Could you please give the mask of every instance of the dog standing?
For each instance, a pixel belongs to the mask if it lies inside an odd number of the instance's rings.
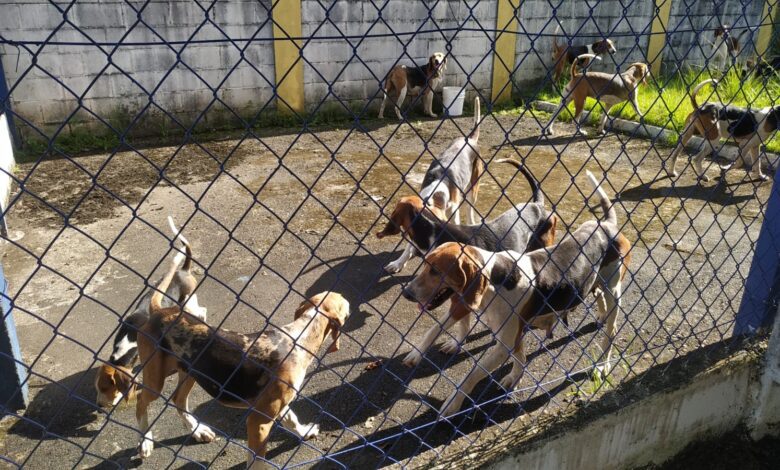
[[[112,352],[108,364],[101,365],[98,369],[94,384],[96,391],[96,403],[101,407],[116,406],[123,398],[128,401],[135,397],[137,384],[134,380],[133,368],[138,361],[137,340],[137,333],[149,319],[149,304],[153,290],[147,290],[136,305],[134,312],[122,320],[114,341]],[[197,296],[194,292],[197,286],[197,281],[192,273],[193,252],[188,241],[175,226],[173,220],[169,215],[168,221],[175,239],[182,241],[185,251],[184,264],[176,272],[166,292],[163,302],[166,307],[174,305],[172,298],[177,300],[187,312],[204,321],[206,320],[207,309],[198,304]]]
[[[384,119],[384,111],[386,103],[392,93],[396,94],[395,111],[399,120],[403,120],[401,108],[408,92],[414,95],[421,95],[425,114],[431,117],[437,117],[432,108],[434,91],[443,79],[446,68],[446,58],[444,53],[437,52],[432,55],[425,66],[415,66],[397,65],[391,69],[386,78],[382,88],[383,98],[378,117]]]
[[[154,444],[148,418],[148,405],[160,396],[166,377],[178,372],[178,383],[172,399],[182,420],[194,439],[199,442],[210,442],[216,437],[212,429],[201,423],[189,412],[188,395],[196,382],[210,395],[226,406],[251,410],[247,419],[248,456],[247,467],[262,468],[266,466],[265,458],[269,433],[276,419],[281,418],[283,424],[304,440],[318,435],[317,425],[301,425],[289,406],[300,390],[307,369],[323,342],[330,336],[333,342],[327,352],[338,351],[340,330],[349,316],[349,304],[339,293],[323,292],[301,303],[294,315],[294,321],[280,328],[269,326],[262,332],[248,335],[210,327],[197,318],[174,306],[162,308],[161,300],[175,273],[177,263],[175,259],[173,264],[150,299],[150,317],[138,337],[139,356],[143,367],[143,385],[137,401],[136,415],[139,429],[143,435],[140,447],[141,458],[150,457]]]
[[[460,207],[465,199],[468,203],[468,224],[476,225],[475,206],[478,196],[479,180],[484,170],[484,165],[479,153],[478,144],[481,116],[480,101],[477,96],[475,103],[474,130],[466,137],[457,138],[444,152],[441,156],[434,158],[429,167],[423,180],[420,196],[426,205],[435,207],[447,218],[452,216],[455,224],[460,225]],[[414,254],[416,249],[410,241],[400,258],[388,264],[383,268],[389,273],[399,273]]]
[[[401,198],[384,229],[375,235],[379,238],[399,234],[402,230],[416,249],[416,254],[422,256],[434,248],[448,242],[456,242],[472,245],[488,251],[498,251],[511,250],[522,253],[551,245],[555,240],[557,217],[544,207],[544,198],[535,179],[520,163],[514,160],[507,159],[495,161],[509,163],[516,167],[527,180],[533,191],[532,202],[518,204],[491,221],[480,225],[457,225],[447,222],[437,215],[435,207],[431,209],[424,207],[421,199],[415,196]],[[429,330],[407,355],[403,363],[409,366],[413,366],[419,363],[424,353],[433,343],[441,332],[437,323]],[[457,352],[470,329],[470,320],[465,318],[454,325],[455,330],[453,334],[441,347],[441,351],[449,354]],[[547,333],[549,338],[553,333],[550,327]]]
[[[581,75],[575,73],[578,62],[584,59],[600,59],[595,54],[582,54],[571,65],[571,79],[566,86],[560,106],[553,114],[549,123],[543,130],[544,135],[554,135],[553,125],[558,115],[572,100],[575,104],[575,111],[574,120],[578,130],[583,136],[588,134],[582,127],[584,123],[580,119],[587,98],[592,98],[598,101],[603,111],[601,116],[598,130],[598,134],[604,134],[609,111],[614,105],[629,100],[640,118],[644,115],[639,106],[637,95],[639,84],[647,83],[648,65],[643,63],[632,63],[625,72],[618,74],[611,74],[600,72],[588,72],[584,69]]]
[[[712,63],[719,71],[724,71],[730,66],[728,62],[730,58],[737,58],[741,51],[741,46],[740,41],[744,34],[748,32],[747,28],[743,29],[736,37],[732,35],[732,28],[728,25],[722,25],[715,29],[714,34],[714,42],[712,43],[711,58]]]
[[[496,337],[496,343],[484,355],[442,406],[439,413],[445,417],[456,413],[475,385],[510,358],[514,364],[511,371],[499,384],[507,390],[514,389],[524,372],[526,358],[523,346],[523,337],[527,328],[555,322],[557,317],[581,304],[589,293],[594,293],[599,311],[598,320],[606,325],[605,336],[600,346],[606,363],[597,370],[606,376],[610,371],[612,343],[615,335],[624,279],[630,259],[631,244],[619,231],[617,215],[606,194],[589,171],[588,179],[595,188],[605,214],[605,219],[585,222],[578,229],[550,247],[522,254],[510,251],[495,253],[471,246],[454,243],[444,244],[428,255],[422,272],[403,289],[403,297],[431,308],[450,297],[451,307],[441,326],[442,331],[473,312],[478,312]]]
[[[679,157],[693,135],[700,135],[706,141],[701,149],[691,161],[699,179],[706,182],[710,179],[705,173],[702,164],[704,157],[711,153],[717,154],[721,138],[726,139],[733,138],[739,146],[738,158],[732,165],[721,167],[721,171],[726,171],[738,164],[744,166],[748,174],[755,174],[760,180],[766,180],[767,176],[763,174],[760,161],[760,146],[768,140],[780,127],[780,106],[768,107],[758,110],[752,110],[718,103],[706,102],[700,106],[697,101],[698,92],[707,84],[717,85],[717,80],[709,79],[698,84],[691,94],[692,111],[686,119],[685,129],[676,147],[670,156],[671,163],[666,168],[667,173],[674,178],[678,176],[676,168]]]
[[[566,66],[575,62],[580,55],[587,54],[591,54],[595,56],[599,56],[605,54],[613,54],[617,51],[611,39],[604,39],[587,45],[573,46],[569,47],[566,43],[559,43],[557,39],[560,29],[560,24],[555,29],[555,34],[552,45],[552,61],[554,65],[553,80],[557,84],[563,74]]]

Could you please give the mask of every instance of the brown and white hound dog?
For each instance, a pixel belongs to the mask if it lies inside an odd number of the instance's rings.
[[[749,31],[745,28],[736,36],[732,35],[732,28],[728,25],[722,25],[715,29],[714,34],[714,42],[712,42],[711,60],[717,69],[722,71],[728,68],[730,58],[737,58],[741,51],[740,39]]]
[[[165,308],[161,306],[162,293],[168,286],[176,270],[173,264],[150,301],[150,318],[138,336],[139,357],[143,368],[143,384],[138,396],[136,414],[139,429],[143,435],[139,453],[143,459],[151,454],[154,444],[148,418],[148,406],[161,394],[166,377],[178,372],[178,383],[172,399],[182,420],[194,439],[199,442],[211,442],[216,434],[189,413],[188,396],[195,383],[225,406],[252,410],[247,418],[248,454],[247,467],[263,468],[268,465],[265,459],[269,434],[276,419],[303,439],[314,437],[318,432],[317,425],[301,425],[289,406],[300,391],[307,369],[323,342],[330,336],[333,342],[327,352],[338,351],[340,330],[349,316],[349,302],[336,292],[323,292],[301,303],[294,315],[294,321],[280,328],[269,326],[260,333],[244,334],[213,328],[176,306]]]
[[[444,219],[451,216],[455,224],[460,225],[460,206],[466,201],[468,207],[467,220],[470,225],[477,225],[475,207],[478,195],[480,177],[484,171],[484,165],[479,152],[478,143],[480,132],[481,110],[479,97],[475,97],[474,128],[468,136],[455,139],[442,155],[435,157],[426,172],[419,195],[425,205],[437,209]],[[400,272],[415,253],[415,246],[410,242],[400,257],[383,268],[390,274]]]
[[[738,158],[733,164],[719,169],[726,171],[735,166],[744,166],[749,174],[753,174],[761,180],[766,180],[767,176],[763,174],[760,161],[760,148],[780,127],[780,106],[770,107],[754,110],[716,103],[706,102],[700,106],[697,101],[698,92],[707,84],[717,85],[717,80],[709,79],[698,84],[691,94],[691,101],[694,109],[687,117],[684,131],[676,147],[670,156],[671,162],[666,169],[667,173],[673,177],[679,176],[676,169],[677,162],[685,147],[693,135],[700,135],[706,141],[700,151],[694,156],[692,163],[699,180],[709,181],[702,164],[704,157],[711,153],[717,154],[721,139],[733,138],[739,146]]]
[[[432,108],[434,91],[443,79],[447,61],[444,53],[438,52],[430,56],[425,66],[415,66],[395,65],[388,74],[382,87],[383,97],[378,116],[380,119],[384,118],[385,105],[391,94],[395,94],[395,112],[399,120],[403,119],[401,112],[403,102],[407,95],[421,95],[425,114],[431,117],[437,117]]]
[[[598,56],[605,54],[613,54],[617,51],[611,39],[604,39],[587,45],[573,46],[569,47],[566,43],[559,43],[557,39],[560,29],[560,24],[556,28],[552,46],[552,60],[554,65],[553,78],[556,85],[563,74],[566,66],[575,62],[580,55],[587,54],[591,54]]]
[[[587,135],[586,131],[581,127],[585,124],[579,120],[587,98],[592,98],[598,101],[602,108],[602,113],[598,130],[598,134],[604,134],[609,111],[614,106],[626,100],[630,101],[639,117],[643,116],[637,99],[638,87],[643,83],[647,84],[648,67],[646,63],[632,63],[625,72],[618,74],[612,74],[600,72],[590,72],[584,71],[580,74],[574,73],[579,62],[586,59],[600,59],[593,54],[584,54],[579,56],[571,66],[571,79],[566,86],[560,106],[553,114],[549,123],[543,130],[544,135],[554,135],[553,125],[558,115],[572,100],[575,104],[575,123],[579,132],[583,135]]]
[[[606,215],[605,219],[586,222],[555,245],[523,254],[510,251],[496,253],[457,243],[445,243],[427,256],[423,271],[403,289],[404,298],[421,303],[427,309],[436,308],[449,298],[452,305],[440,328],[444,331],[466,316],[476,312],[496,336],[496,342],[444,403],[439,412],[445,417],[457,412],[476,384],[499,367],[511,357],[513,370],[499,382],[507,391],[515,388],[524,372],[526,358],[523,346],[523,338],[527,328],[538,328],[556,322],[558,317],[582,304],[589,293],[595,294],[599,312],[598,320],[606,325],[605,337],[601,344],[604,366],[598,366],[597,371],[605,375],[610,372],[612,343],[614,339],[624,280],[630,259],[631,244],[620,232],[616,213],[607,196],[590,172],[587,177],[595,187]]]
[[[414,245],[416,255],[423,256],[438,246],[448,242],[456,242],[474,246],[493,252],[509,250],[521,253],[552,245],[555,240],[557,217],[545,208],[543,195],[535,179],[521,163],[514,160],[506,159],[495,161],[509,163],[516,167],[525,177],[532,189],[532,202],[518,204],[491,221],[477,225],[457,225],[446,221],[436,208],[425,207],[421,199],[416,196],[403,197],[398,203],[384,229],[376,234],[378,239],[404,232],[405,237]],[[433,344],[440,332],[438,325],[429,329],[419,342],[415,344],[404,360],[405,365],[413,366],[419,363],[424,352]],[[456,331],[441,347],[441,351],[447,353],[456,353],[471,328],[469,318],[455,324]],[[550,328],[548,336],[553,334]]]
[[[138,361],[137,334],[141,327],[147,322],[149,315],[149,304],[153,290],[147,290],[136,305],[134,312],[122,320],[114,340],[113,350],[108,362],[98,368],[94,384],[96,391],[96,402],[101,407],[109,407],[117,405],[123,398],[128,402],[135,397],[137,385],[134,379],[133,368]],[[183,265],[176,272],[163,300],[165,306],[175,305],[171,299],[177,299],[178,304],[184,306],[185,311],[205,321],[207,313],[207,308],[199,306],[197,296],[194,292],[197,286],[197,281],[192,272],[193,251],[188,241],[175,226],[173,219],[169,216],[168,221],[175,240],[179,239],[183,244],[186,256]]]

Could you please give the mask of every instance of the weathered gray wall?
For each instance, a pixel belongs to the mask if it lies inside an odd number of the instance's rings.
[[[743,27],[749,24],[753,26],[760,24],[764,2],[747,0],[729,0],[721,2],[694,0],[675,0],[671,9],[668,29],[672,32],[667,36],[667,45],[664,54],[664,70],[671,72],[675,71],[683,61],[688,66],[702,66],[705,62],[705,57],[709,58],[712,53],[710,43],[714,41],[714,33],[710,31],[703,33],[696,32],[706,29],[712,30],[722,24],[729,24],[736,28]],[[752,54],[752,40],[757,40],[757,30],[752,33],[748,32],[742,37],[741,42],[743,46],[743,57]],[[735,30],[738,35],[742,30]]]
[[[590,4],[586,2],[575,0],[563,0],[556,9],[557,22],[552,15],[552,6],[548,0],[529,0],[523,2],[521,6],[522,23],[529,34],[554,35],[560,23],[558,34],[573,38],[572,43],[578,45],[596,41],[604,37],[612,37],[615,42],[617,51],[612,57],[604,57],[601,63],[596,65],[596,69],[615,70],[617,64],[624,64],[622,68],[633,62],[645,60],[645,52],[649,41],[648,36],[640,36],[637,44],[635,37],[623,38],[618,35],[627,33],[637,35],[650,31],[650,19],[653,12],[653,1],[633,2],[627,9],[620,0],[606,0]],[[519,84],[537,81],[546,76],[552,63],[551,55],[553,38],[549,36],[536,37],[520,34],[517,41],[516,52],[516,65],[520,65],[514,81]],[[568,42],[565,38],[561,37],[558,42]]]
[[[165,109],[187,126],[207,109],[211,110],[202,121],[205,126],[232,116],[220,102],[209,106],[215,95],[240,116],[251,116],[272,101],[275,78],[271,23],[267,16],[272,0],[220,0],[209,12],[209,21],[197,3],[186,0],[152,0],[139,15],[121,0],[80,0],[65,15],[45,0],[4,1],[0,18],[0,35],[9,40],[83,41],[137,43],[192,40],[196,43],[144,46],[50,45],[19,48],[6,44],[0,47],[7,83],[12,86],[12,107],[19,114],[37,125],[52,128],[75,113],[68,125],[94,120],[85,107],[103,119],[129,121],[153,99],[150,113],[160,117]],[[407,0],[389,0],[380,14],[372,2],[345,0],[333,2],[302,0],[303,35],[313,38],[305,43],[304,56],[305,99],[309,110],[324,101],[336,101],[336,96],[353,106],[379,100],[379,82],[394,63],[423,63],[433,51],[451,52],[444,85],[471,85],[489,96],[493,63],[491,46],[495,33],[477,30],[496,28],[496,0],[483,0],[475,4],[451,0],[430,4]],[[564,0],[554,8],[547,0],[528,0],[521,2],[516,54],[518,70],[513,78],[521,95],[533,94],[536,88],[528,86],[547,75],[552,38],[535,34],[553,35],[559,18],[562,33],[572,36],[602,33],[615,39],[619,52],[598,66],[606,70],[644,59],[655,6],[653,1],[636,1],[626,6],[618,0],[606,0],[590,5],[584,1]],[[665,54],[667,70],[677,66],[698,35],[690,30],[715,27],[720,21],[737,25],[758,24],[763,2],[744,0],[707,1],[673,0],[669,29],[689,31],[671,33]],[[246,50],[242,61],[240,50],[247,42],[226,43],[225,39],[256,39]],[[701,63],[702,53],[698,46],[685,60]],[[170,119],[152,121],[153,126],[177,127]],[[461,25],[477,31],[436,31]],[[394,34],[401,36],[359,38],[364,35]],[[625,33],[639,34],[639,38],[619,36]],[[35,53],[37,66],[29,68]],[[714,17],[718,3],[720,20]],[[64,87],[48,74],[63,82]]]
[[[343,100],[364,104],[367,99],[380,99],[379,82],[395,63],[424,65],[432,52],[453,52],[445,76],[444,85],[463,86],[469,79],[470,87],[489,94],[492,69],[492,57],[491,44],[494,34],[477,31],[455,31],[427,32],[433,30],[461,27],[494,29],[496,14],[496,0],[482,0],[471,8],[459,0],[448,0],[428,5],[424,2],[401,0],[374,3],[357,0],[343,0],[335,3],[303,0],[303,35],[316,38],[305,47],[304,83],[307,106],[314,106],[323,99],[335,100],[334,94]],[[365,39],[316,39],[369,34],[375,36],[396,33],[409,33],[421,30],[416,36],[407,34],[397,37],[372,37]],[[382,7],[381,18],[377,7]],[[328,12],[324,7],[332,7]]]
[[[237,112],[249,112],[271,99],[274,79],[272,42],[253,42],[246,52],[243,62],[236,46],[229,43],[177,44],[167,45],[110,47],[62,45],[31,46],[29,50],[6,45],[0,50],[8,84],[17,87],[11,92],[13,110],[36,124],[55,125],[77,111],[70,124],[93,119],[79,104],[105,119],[127,120],[150,101],[188,123],[208,107],[214,96],[211,88],[219,87],[218,97]],[[271,28],[266,8],[270,8],[270,1],[236,0],[217,2],[210,14],[211,22],[206,22],[203,10],[191,0],[151,1],[138,15],[124,0],[80,0],[65,15],[46,1],[24,1],[4,2],[0,16],[0,32],[6,39],[30,41],[48,39],[61,42],[99,42],[146,43],[151,42],[222,39],[227,35],[232,38],[271,38]],[[33,53],[37,53],[37,67],[30,68]],[[215,104],[213,110],[224,111],[224,106]],[[61,86],[49,74],[61,81]]]

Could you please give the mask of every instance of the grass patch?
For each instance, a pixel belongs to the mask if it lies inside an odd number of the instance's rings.
[[[672,130],[679,134],[683,130],[686,117],[693,110],[688,93],[696,84],[711,77],[708,71],[690,71],[669,77],[663,77],[656,82],[650,81],[648,85],[640,87],[638,99],[640,107],[645,113],[645,123]],[[719,83],[715,91],[710,87],[706,87],[699,92],[698,102],[713,101],[742,107],[759,108],[775,105],[780,99],[780,79],[774,77],[768,80],[752,77],[743,80],[734,69],[719,79]],[[614,107],[610,115],[637,122],[637,116],[632,106],[626,102]],[[556,103],[560,103],[563,84],[560,92],[551,85],[543,89],[535,99]],[[586,103],[586,109],[593,111],[590,120],[594,123],[603,111],[596,101],[589,98]],[[774,136],[766,142],[767,151],[780,153],[780,141]],[[559,116],[560,120],[570,122],[573,116],[574,106],[571,102],[568,107],[569,113],[564,112]],[[676,144],[676,138],[669,144]]]

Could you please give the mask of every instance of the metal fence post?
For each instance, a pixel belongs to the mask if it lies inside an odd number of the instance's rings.
[[[651,34],[648,45],[647,60],[650,62],[652,75],[656,78],[660,73],[663,60],[663,49],[666,43],[666,34],[668,22],[670,14],[672,0],[655,0],[656,13],[654,17],[651,30]]]
[[[510,100],[512,91],[511,76],[515,63],[515,55],[519,22],[518,19],[520,0],[497,0],[496,35],[494,49],[491,94],[491,100],[493,105]]]
[[[777,0],[774,1],[768,0],[765,1],[761,19],[761,24],[759,28],[758,38],[756,42],[756,53],[759,57],[763,57],[769,49],[771,39],[774,32],[774,25],[776,21],[779,4]]]
[[[274,4],[272,11],[274,44],[275,79],[276,84],[277,104],[279,111],[301,113],[305,110],[304,93],[302,52],[301,48],[302,26],[301,0],[277,0]],[[290,38],[298,38],[296,41]]]
[[[7,282],[4,276],[2,265],[0,265],[0,309],[3,319],[0,323],[0,417],[6,411],[13,411],[27,407],[28,399],[27,373],[22,363],[22,359],[11,308],[11,303],[7,293]]]
[[[734,335],[749,334],[755,332],[757,328],[769,324],[778,308],[778,299],[780,295],[780,279],[778,279],[778,264],[780,264],[780,184],[775,180],[767,203],[764,219],[756,245],[753,260],[745,284],[745,288],[733,331]]]

